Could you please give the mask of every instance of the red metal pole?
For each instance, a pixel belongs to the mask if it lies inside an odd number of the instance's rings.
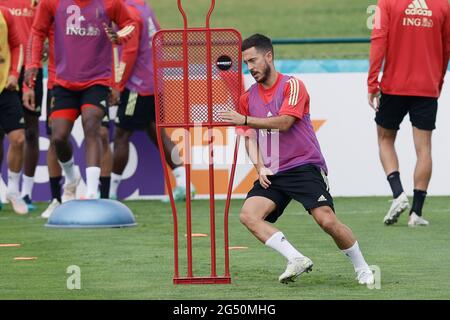
[[[178,8],[181,14],[182,15],[184,28],[185,30],[188,29],[187,17],[182,5],[181,0],[177,0],[177,2]]]
[[[178,246],[179,248],[178,239],[178,225],[177,212],[172,190],[169,174],[165,160],[164,147],[160,131],[165,129],[158,125],[157,128],[157,135],[158,145],[166,182],[167,184],[167,190],[169,197],[171,205],[174,225],[173,224],[174,232],[174,278],[179,278],[179,263]]]
[[[238,152],[240,140],[240,136],[237,135],[235,144],[233,162],[230,176],[230,180],[227,193],[226,203],[224,215],[224,243],[225,265],[225,277],[230,277],[229,258],[229,236],[228,232],[229,213],[229,209],[231,201],[231,195],[232,193],[236,167]]]
[[[158,147],[166,183],[167,183],[167,189],[171,205],[173,218],[174,240],[174,279],[179,278],[179,273],[178,236],[178,225],[177,212],[175,202],[173,196],[169,175],[165,160],[165,158],[161,132],[164,128],[160,123],[161,102],[159,94],[155,94],[155,109],[157,129],[157,137]],[[154,76],[154,87],[157,88],[158,84],[159,77]],[[158,61],[156,54],[153,55],[153,61],[156,68]],[[155,42],[156,36],[153,39],[153,48],[155,48]]]
[[[207,29],[211,28],[210,27],[210,18],[215,6],[215,0],[212,0],[211,3],[210,8],[207,14],[206,18],[206,22],[205,24]]]
[[[213,114],[212,77],[211,36],[211,32],[209,28],[209,18],[214,7],[214,0],[213,0],[207,16],[206,27],[206,52],[207,78],[207,95],[208,117],[208,125],[207,123],[208,130],[209,160],[209,168],[210,212],[210,230],[211,238],[210,236],[211,248],[211,277],[217,277],[216,266],[216,256],[215,213],[215,204],[214,171],[214,150],[212,131]]]
[[[178,0],[178,8],[183,17],[184,26],[183,35],[183,83],[184,105],[184,129],[185,148],[184,152],[185,158],[186,180],[186,219],[187,241],[187,277],[193,277],[192,246],[192,226],[190,190],[190,183],[191,179],[190,174],[191,163],[190,154],[190,142],[189,119],[189,79],[188,34],[187,32],[188,26],[187,18],[185,12],[182,7],[181,0]]]

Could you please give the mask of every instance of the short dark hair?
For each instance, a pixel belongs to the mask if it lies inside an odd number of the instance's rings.
[[[255,46],[256,50],[261,51],[265,53],[269,51],[273,54],[274,53],[273,46],[271,39],[261,34],[254,34],[243,41],[242,46],[242,51],[245,51]]]

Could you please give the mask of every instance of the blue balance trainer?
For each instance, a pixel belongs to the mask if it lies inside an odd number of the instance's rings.
[[[129,208],[120,202],[115,200],[101,199],[96,200],[73,200],[62,204],[53,212],[45,226],[47,227],[62,228],[109,228],[132,227],[137,225],[133,214]]]

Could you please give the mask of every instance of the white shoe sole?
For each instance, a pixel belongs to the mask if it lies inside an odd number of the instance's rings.
[[[295,282],[298,277],[302,274],[311,272],[313,268],[313,264],[312,264],[303,271],[299,273],[295,273],[290,275],[290,276],[280,279],[279,280],[280,283],[287,284],[291,282]]]
[[[408,222],[408,227],[414,228],[415,227],[425,227],[429,225],[430,224],[409,224]]]
[[[395,224],[402,213],[408,208],[409,208],[409,203],[403,203],[398,207],[392,215],[384,219],[384,224],[389,225]]]

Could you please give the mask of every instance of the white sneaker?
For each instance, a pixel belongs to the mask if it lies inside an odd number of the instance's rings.
[[[305,257],[300,257],[302,258],[296,258],[288,261],[286,269],[284,273],[280,275],[279,280],[279,282],[284,283],[286,284],[290,282],[294,282],[298,276],[299,277],[302,273],[312,271],[313,263],[309,258]]]
[[[57,199],[53,199],[52,201],[47,208],[41,215],[42,218],[46,218],[48,219],[52,214],[55,209],[61,205],[59,201]]]
[[[372,270],[370,268],[366,269],[367,268],[356,271],[357,275],[356,280],[357,280],[359,284],[365,285],[369,285],[374,284],[375,280]]]
[[[387,225],[390,225],[396,223],[398,219],[402,212],[408,208],[409,208],[409,202],[406,193],[403,192],[396,198],[392,200],[392,204],[388,212],[384,218],[383,222]]]
[[[17,193],[18,194],[12,193],[7,194],[7,196],[8,201],[11,203],[11,204],[15,213],[20,214],[18,215],[23,215],[28,213],[28,207],[23,198]]]
[[[409,227],[422,226],[428,226],[429,224],[429,222],[420,216],[419,216],[414,212],[412,212],[409,218],[408,225]]]
[[[76,191],[77,187],[81,180],[81,176],[79,174],[76,179],[71,183],[65,183],[63,186],[63,194],[61,200],[62,198],[62,203],[76,199]]]

